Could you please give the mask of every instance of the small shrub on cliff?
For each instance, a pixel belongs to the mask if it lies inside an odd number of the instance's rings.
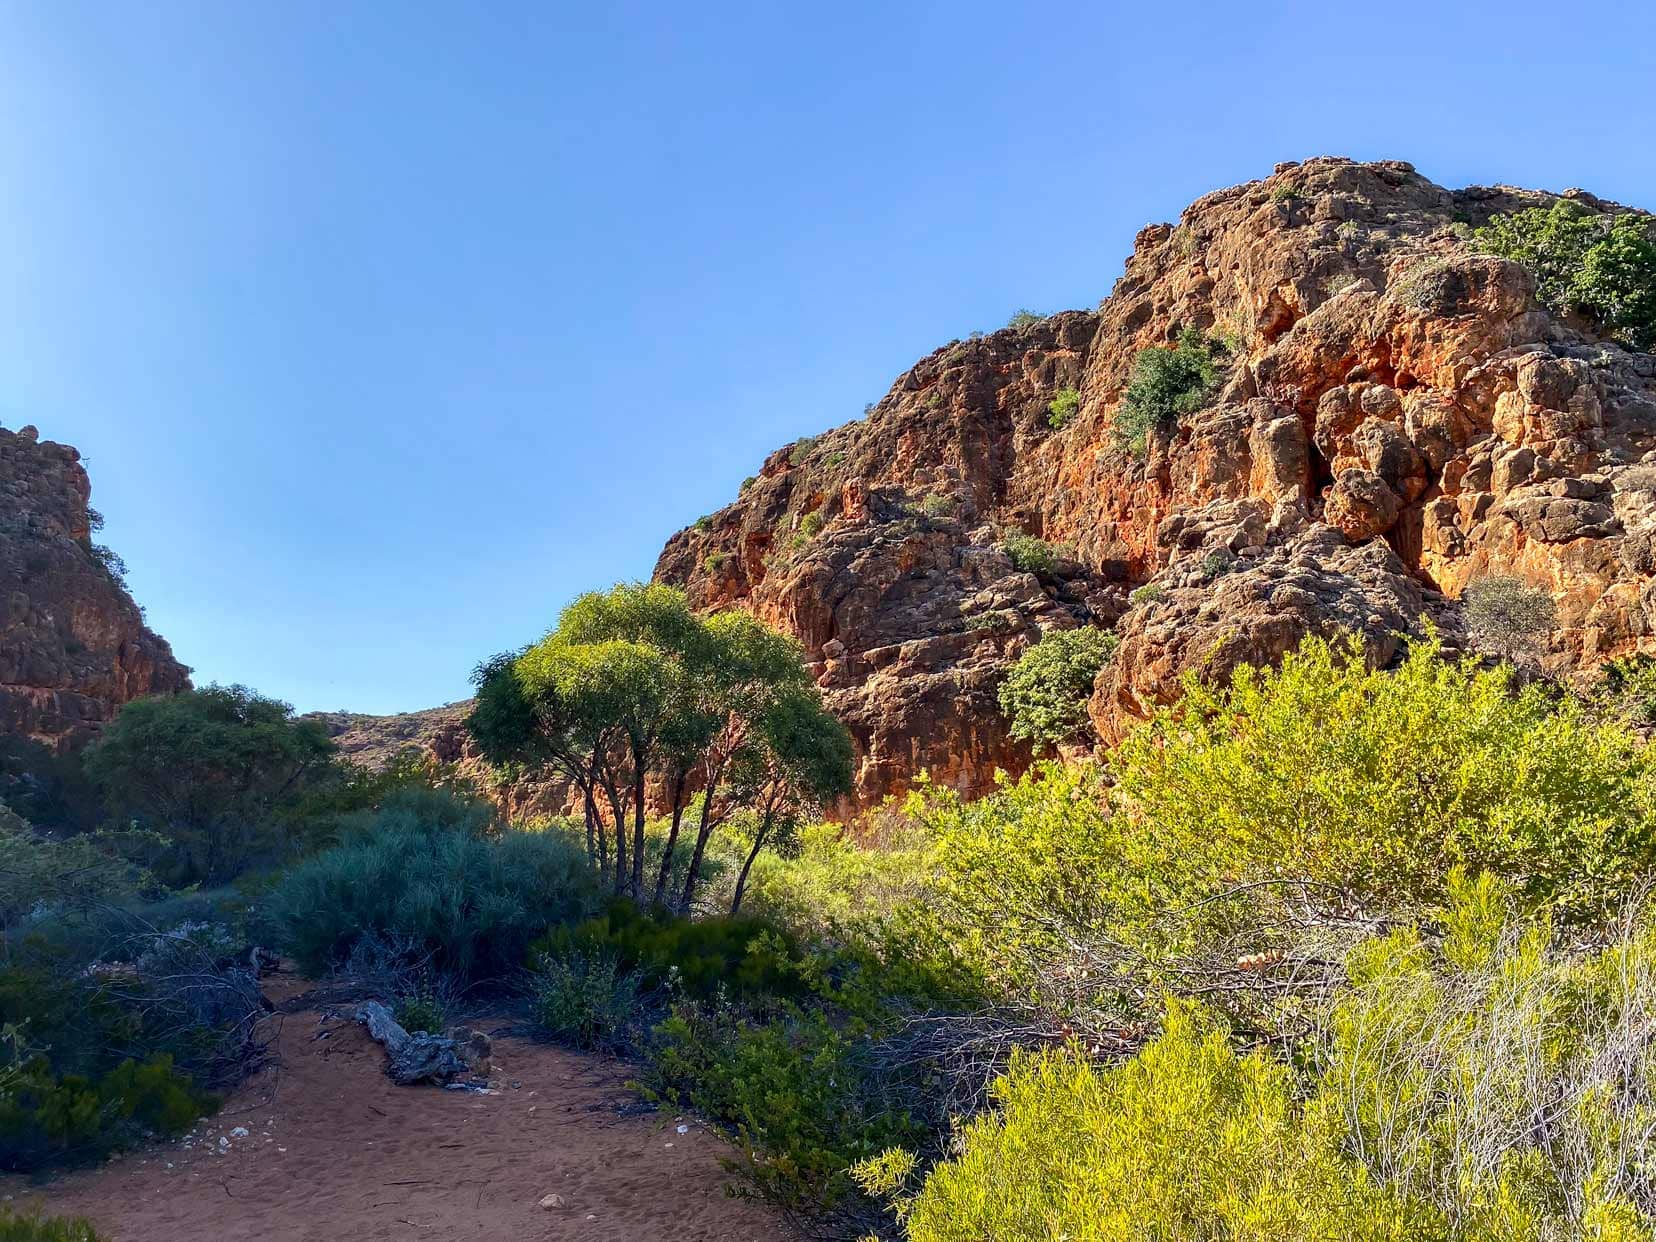
[[[1058,392],[1048,406],[1048,424],[1055,429],[1061,429],[1072,420],[1080,406],[1080,393],[1073,387],[1066,387]]]
[[[717,574],[722,572],[729,559],[729,555],[724,552],[711,552],[704,558],[703,567],[706,572],[713,574]]]
[[[1050,632],[1021,656],[999,688],[999,707],[1010,722],[1010,736],[1030,742],[1036,754],[1084,732],[1088,726],[1086,705],[1097,675],[1114,651],[1119,641],[1113,633],[1087,625],[1075,629]]]
[[[1021,330],[1042,322],[1047,316],[1025,309],[1021,309],[1010,317],[1007,326],[1012,329]]]
[[[1021,532],[1012,532],[1004,537],[1001,547],[1018,571],[1040,574],[1054,571],[1063,552],[1061,548],[1037,537]]]
[[[1515,661],[1534,654],[1550,635],[1557,622],[1556,607],[1550,594],[1544,589],[1529,586],[1522,578],[1508,575],[1495,575],[1474,582],[1466,588],[1463,598],[1466,623],[1471,637],[1480,648],[1492,651],[1507,661]]]
[[[920,513],[929,518],[940,520],[953,516],[957,505],[954,498],[942,493],[932,493],[922,498],[917,507]]]
[[[816,437],[803,437],[794,443],[789,453],[789,462],[793,467],[803,465],[814,449],[816,444]]]
[[[1176,347],[1148,347],[1136,355],[1129,381],[1114,422],[1114,437],[1118,446],[1141,458],[1147,455],[1150,435],[1170,432],[1183,417],[1202,408],[1214,395],[1222,380],[1221,364],[1227,356],[1224,345],[1189,328],[1181,333]]]
[[[1538,297],[1551,311],[1580,313],[1595,322],[1606,334],[1637,350],[1656,349],[1656,220],[1629,212],[1597,215],[1575,201],[1560,199],[1549,208],[1537,207],[1492,218],[1488,225],[1475,231],[1475,241],[1482,249],[1523,264],[1535,277]]]

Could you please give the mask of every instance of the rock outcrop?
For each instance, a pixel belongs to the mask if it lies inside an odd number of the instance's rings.
[[[1550,203],[1557,196],[1502,187],[1447,191],[1400,163],[1321,159],[1279,167],[1270,178],[1205,196],[1172,223],[1142,229],[1125,273],[1096,312],[1066,312],[944,347],[902,375],[863,419],[773,453],[733,503],[671,538],[655,575],[685,587],[698,607],[744,606],[801,640],[829,703],[856,739],[860,806],[905,789],[917,772],[980,793],[996,768],[1019,771],[1030,756],[1008,737],[994,694],[1008,664],[1049,628],[1113,624],[1123,640],[1091,699],[1092,719],[1107,740],[1173,697],[1185,672],[1221,679],[1240,661],[1271,661],[1311,632],[1354,631],[1381,661],[1427,616],[1454,634],[1460,592],[1485,574],[1515,573],[1553,594],[1560,618],[1546,657],[1557,672],[1583,671],[1612,655],[1656,644],[1656,356],[1631,352],[1539,307],[1528,271],[1470,246],[1470,230],[1497,213]],[[1227,380],[1211,401],[1137,458],[1112,433],[1137,351],[1174,342],[1183,328],[1223,337],[1233,349]],[[1062,551],[1047,565],[1018,554],[1014,534],[1044,539]],[[1586,193],[1566,192],[1594,210],[1607,207]]]
[[[172,692],[189,686],[188,669],[174,658],[168,644],[150,630],[107,556],[94,543],[89,479],[74,448],[39,439],[34,427],[0,431],[0,659],[0,734],[21,735],[61,752],[82,744],[126,702],[145,695]]]

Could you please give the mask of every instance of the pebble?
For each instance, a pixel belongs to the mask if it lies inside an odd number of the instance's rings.
[[[563,1200],[561,1196],[555,1193],[549,1193],[542,1198],[538,1203],[541,1208],[549,1210],[563,1206]]]

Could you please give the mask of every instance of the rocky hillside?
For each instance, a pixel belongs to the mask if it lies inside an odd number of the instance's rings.
[[[16,432],[0,429],[0,602],[0,734],[24,735],[61,752],[82,743],[125,702],[144,695],[187,688],[189,670],[175,659],[168,644],[146,627],[142,614],[120,579],[116,563],[94,544],[89,479],[74,448],[40,439],[32,426]]]
[[[1096,685],[1090,713],[1106,740],[1172,697],[1187,669],[1217,679],[1238,663],[1272,660],[1308,634],[1353,629],[1381,661],[1427,616],[1454,634],[1461,591],[1485,574],[1514,573],[1552,593],[1560,616],[1547,660],[1566,674],[1651,642],[1656,518],[1656,445],[1656,355],[1631,352],[1541,308],[1525,268],[1473,250],[1469,231],[1496,214],[1552,202],[1555,196],[1503,187],[1444,190],[1402,163],[1324,159],[1279,166],[1270,178],[1204,196],[1173,223],[1142,229],[1124,274],[1096,312],[1066,312],[944,347],[903,373],[865,418],[774,452],[731,504],[670,539],[655,574],[685,587],[699,607],[745,606],[799,638],[858,747],[861,803],[903,790],[918,770],[972,792],[1030,759],[1008,736],[994,697],[1005,668],[1047,629],[1088,624],[1115,626],[1122,644]],[[1171,435],[1152,435],[1143,457],[1121,446],[1114,429],[1137,351],[1174,342],[1186,328],[1223,340],[1229,351],[1222,388]],[[1021,571],[1006,548],[1016,532],[1060,546],[1052,564]]]

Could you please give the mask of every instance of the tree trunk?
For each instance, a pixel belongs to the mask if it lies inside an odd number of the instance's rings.
[[[669,880],[684,808],[684,792],[688,784],[689,776],[688,769],[680,769],[675,775],[672,790],[672,805],[670,826],[665,842],[652,900],[652,907],[665,906],[666,890]]]
[[[645,823],[646,770],[643,757],[635,747],[634,758],[633,805],[634,811],[634,835],[631,871],[631,893],[635,902],[642,899],[646,828]]]
[[[595,868],[602,867],[597,847],[596,807],[590,787],[582,784],[584,823],[589,864]]]
[[[767,807],[763,820],[756,831],[753,844],[740,871],[734,892],[730,912],[733,917],[738,914],[743,898],[748,877],[751,869],[768,836],[773,820],[773,808]]]
[[[689,864],[679,906],[680,912],[686,916],[690,914],[692,901],[707,843],[712,831],[711,815],[716,791],[716,784],[710,780],[706,792],[695,843]]]
[[[613,876],[613,890],[616,895],[625,893],[628,873],[627,858],[626,802],[620,797],[613,780],[605,780],[605,790],[610,804],[615,833],[615,866]]]

